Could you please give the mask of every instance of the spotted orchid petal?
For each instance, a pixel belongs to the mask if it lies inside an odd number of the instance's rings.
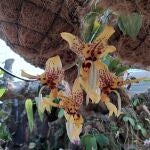
[[[118,77],[109,71],[107,66],[105,65],[107,64],[105,64],[100,61],[95,61],[95,65],[97,70],[98,82],[99,89],[100,87],[102,91],[104,89],[102,88],[106,88],[110,89],[114,87],[113,86],[119,79],[119,77]]]
[[[71,122],[77,125],[77,126],[81,124],[83,124],[84,120],[82,116],[81,115],[77,113],[78,114],[74,114],[72,115],[65,111],[64,110],[64,115],[67,121]]]
[[[57,55],[57,56],[49,58],[46,63],[45,67],[45,71],[48,71],[52,69],[57,70],[62,70],[62,65],[60,57]]]
[[[36,76],[31,75],[23,71],[22,72],[22,76],[32,79],[38,79],[41,83],[45,85],[45,84],[49,86],[50,88],[51,89],[56,88],[58,84],[59,83],[63,80],[64,76],[64,70],[62,68],[62,64],[59,56],[56,56],[49,58],[46,63],[45,70],[45,72],[43,74]]]
[[[81,40],[80,42],[79,38],[74,35],[70,33],[64,32],[62,32],[61,35],[62,38],[68,42],[70,49],[80,57],[83,57],[83,53],[84,45],[85,45]]]
[[[67,121],[66,124],[66,126],[67,134],[69,138],[72,143],[77,143],[75,142],[79,143],[80,139],[79,136],[82,131],[83,121],[83,119],[81,115],[75,116],[67,114],[69,113],[64,112],[65,117]]]
[[[100,48],[95,49],[95,56],[97,59],[97,60],[105,56],[110,53],[112,53],[116,51],[116,48],[115,47],[111,45],[112,46],[108,45],[110,46],[106,45],[108,46],[104,46],[103,49],[98,49]]]
[[[114,84],[114,80],[115,82],[118,78],[108,70],[108,67],[100,61],[96,61],[95,64],[97,69],[98,79],[99,88],[101,89],[101,101],[104,102],[107,107],[109,111],[109,115],[110,117],[113,113],[118,117],[121,113],[121,109],[120,107],[121,103],[121,99],[118,99],[119,103],[118,102],[119,110],[117,110],[116,106],[110,102],[109,93],[111,92],[112,84]]]
[[[83,92],[80,86],[80,82],[78,77],[77,79],[75,79],[72,90],[72,98],[77,104],[81,105],[83,102]]]
[[[80,142],[80,137],[79,136],[82,131],[82,124],[77,126],[77,125],[71,122],[68,122],[67,120],[66,125],[67,134],[68,136],[70,141],[75,144]]]
[[[56,88],[58,86],[58,82],[59,83],[63,80],[64,76],[64,70],[62,68],[62,64],[59,56],[54,56],[56,57],[52,57],[47,60],[45,67],[45,72],[43,74],[39,75],[39,79],[42,84],[47,84],[50,88],[51,89]]]
[[[94,43],[97,43],[101,41],[107,41],[115,31],[113,27],[111,26],[105,26],[102,32],[94,41]]]
[[[83,122],[84,122],[83,118],[80,114],[70,115],[66,112],[64,112],[64,115],[66,119],[67,120],[66,125],[67,134],[71,142],[74,143],[79,142],[80,140],[79,136],[82,130]]]
[[[110,45],[107,44],[107,42],[110,37],[115,31],[113,27],[109,26],[105,26],[103,32],[91,43],[87,44],[88,48],[88,50],[84,51],[84,55],[87,59],[87,55],[90,59],[91,57],[94,61],[99,59],[100,58],[101,58],[109,53],[115,52],[116,50],[116,48],[114,46]],[[88,53],[88,56],[87,54],[85,53]],[[89,56],[90,53],[91,56]]]
[[[65,96],[59,95],[58,94],[58,98],[61,99],[59,103],[59,107],[64,109],[68,114],[76,114],[78,112],[80,105],[73,100],[72,101],[72,97]]]
[[[71,142],[75,143],[80,141],[80,140],[79,136],[82,130],[83,123],[84,121],[83,122],[83,118],[78,112],[79,108],[81,104],[76,102],[75,98],[74,101],[72,97],[73,96],[64,96],[64,95],[61,91],[58,95],[58,97],[62,100],[59,103],[59,107],[63,108],[64,110],[64,115],[66,119],[67,120],[66,125],[67,134]],[[81,100],[81,99],[80,95],[78,98],[78,93],[80,93],[81,92],[79,87],[78,80],[76,80],[73,87],[72,92],[73,94],[74,92],[74,96],[73,97],[79,99],[77,100]]]

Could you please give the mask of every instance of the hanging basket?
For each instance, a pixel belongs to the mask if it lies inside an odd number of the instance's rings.
[[[44,68],[44,65],[47,59],[55,55],[59,55],[61,57],[63,65],[64,66],[72,64],[76,60],[76,55],[68,49],[67,43],[60,38],[60,33],[64,31],[73,33],[77,35],[79,34],[79,29],[80,25],[79,18],[78,14],[76,10],[80,7],[81,9],[84,5],[85,0],[0,0],[0,38],[4,40],[10,48],[21,56],[27,61],[32,64],[39,67]]]

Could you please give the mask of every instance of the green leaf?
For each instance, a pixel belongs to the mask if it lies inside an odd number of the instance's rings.
[[[125,72],[125,71],[129,69],[129,67],[121,65],[118,65],[118,66],[115,71],[115,73],[118,77],[119,76]]]
[[[118,64],[120,64],[119,60],[117,59],[112,58],[109,63],[108,67],[110,71],[115,72],[113,71],[117,68]]]
[[[25,102],[25,106],[27,114],[28,121],[30,130],[32,132],[34,125],[33,112],[33,104],[31,99],[27,99]]]
[[[102,30],[100,23],[100,22],[97,21],[97,17],[102,14],[103,10],[102,8],[96,8],[94,9],[84,17],[83,22],[82,33],[81,33],[85,42],[87,43],[90,42],[95,39]]]
[[[121,31],[126,35],[126,34],[130,36],[130,37],[135,39],[137,36],[141,28],[142,24],[142,18],[140,14],[136,13],[131,13],[133,14],[126,15],[122,15],[120,16],[118,21],[118,25]]]
[[[58,113],[58,118],[62,118],[64,115],[64,110],[62,109],[60,109]]]
[[[141,132],[144,137],[148,136],[147,135],[147,131],[143,128],[141,128]]]
[[[85,146],[86,150],[97,150],[97,145],[95,136],[91,135],[86,135],[81,138],[81,143]]]
[[[53,102],[58,104],[60,101],[60,99],[56,98],[53,100]]]
[[[10,141],[11,139],[11,134],[10,134],[8,129],[7,128],[6,124],[0,123],[0,139],[7,141]]]
[[[112,56],[108,55],[104,57],[102,61],[106,64],[107,64],[110,71],[114,73],[118,76],[121,76],[119,75],[124,74],[122,73],[128,69],[130,68],[121,64],[119,59],[113,58]]]
[[[0,97],[2,97],[6,90],[6,88],[0,88]]]
[[[137,97],[136,99],[133,99],[133,106],[138,106],[136,105],[140,104],[140,101]]]
[[[143,126],[139,124],[138,123],[135,127],[136,130],[140,130],[142,135],[145,137],[147,136],[147,132],[145,128],[143,128]]]
[[[96,139],[97,142],[100,147],[103,147],[109,145],[109,139],[103,134],[97,134],[99,135],[95,135]]]
[[[136,130],[141,130],[142,129],[141,125],[137,124],[135,127]]]
[[[95,15],[87,17],[84,21],[82,34],[84,39],[84,41],[88,43],[89,42],[91,38],[91,34],[93,29],[95,20],[96,20],[96,16]]]
[[[103,31],[104,27],[105,26],[101,25],[98,21],[95,21],[94,24],[94,26],[90,36],[89,42],[91,42],[96,39],[97,36]]]
[[[135,126],[135,122],[134,119],[130,118],[132,117],[125,116],[124,118],[123,116],[123,120],[126,122],[128,122],[134,127]]]

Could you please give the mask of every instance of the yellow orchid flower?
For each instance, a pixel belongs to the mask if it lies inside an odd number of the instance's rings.
[[[64,76],[64,70],[62,68],[62,64],[59,56],[54,56],[56,57],[52,57],[47,60],[45,67],[45,72],[43,74],[35,76],[28,74],[22,70],[21,75],[28,78],[33,79],[37,79],[44,85],[48,85],[50,89],[51,89],[55,88],[58,84],[59,83],[63,80]]]
[[[83,118],[79,112],[80,106],[82,105],[83,101],[83,94],[82,90],[80,86],[79,79],[76,79],[74,82],[71,95],[65,95],[65,93],[61,91],[58,93],[57,98],[61,99],[59,100],[61,101],[57,104],[52,101],[52,99],[48,100],[43,100],[42,103],[42,107],[45,107],[46,110],[49,107],[47,106],[51,106],[64,109],[64,115],[67,121],[66,126],[68,136],[71,142],[74,142],[79,141],[79,134],[81,133],[83,124]]]
[[[113,113],[117,116],[118,116],[122,113],[121,110],[121,106],[117,106],[119,107],[119,110],[117,110],[116,106],[110,102],[110,100],[109,96],[110,92],[115,91],[116,95],[117,93],[118,98],[118,105],[121,105],[121,99],[119,94],[118,96],[119,92],[118,94],[116,90],[116,89],[120,88],[124,85],[126,84],[133,83],[144,80],[145,78],[136,79],[132,80],[124,80],[121,78],[110,72],[105,64],[100,61],[96,61],[94,62],[96,67],[98,79],[97,84],[98,82],[98,86],[101,90],[101,97],[102,103],[103,101],[106,105],[109,111],[109,115],[110,117]]]
[[[78,55],[82,60],[82,66],[80,72],[80,82],[82,86],[82,87],[91,99],[93,103],[98,103],[100,99],[100,92],[96,92],[98,88],[96,85],[96,76],[93,62],[97,61],[100,58],[107,54],[115,51],[117,49],[113,46],[111,46],[107,44],[107,41],[110,37],[115,31],[112,26],[105,26],[103,32],[91,43],[85,43],[81,41],[78,37],[66,32],[61,33],[62,38],[68,42],[70,49]]]
[[[59,56],[54,56],[56,57],[52,57],[47,60],[45,67],[45,72],[43,74],[35,76],[29,74],[23,71],[22,71],[21,75],[28,78],[33,79],[38,79],[43,85],[47,85],[51,90],[50,95],[50,99],[52,99],[53,100],[56,96],[57,98],[57,92],[58,94],[57,88],[58,84],[63,80],[64,76],[64,70],[62,68],[62,64]]]
[[[68,42],[70,49],[74,52],[80,57],[84,60],[90,60],[94,61],[103,56],[109,53],[111,53],[115,51],[117,49],[113,46],[111,46],[107,45],[107,41],[110,37],[115,31],[113,27],[109,26],[105,26],[103,32],[91,43],[86,43],[82,42],[79,38],[74,35],[70,33],[64,32],[61,33],[61,37]]]
[[[84,123],[82,116],[80,115],[73,115],[75,116],[70,115],[65,112],[64,114],[66,119],[67,120],[66,125],[67,134],[69,138],[72,143],[79,143],[80,139],[79,136],[82,131],[83,121]]]

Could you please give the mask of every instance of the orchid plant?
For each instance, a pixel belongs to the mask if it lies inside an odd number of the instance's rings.
[[[42,107],[44,111],[45,109],[48,111],[50,106],[64,109],[64,115],[67,121],[66,126],[68,136],[71,142],[75,143],[80,141],[79,135],[81,133],[84,120],[80,112],[80,108],[83,103],[83,89],[89,97],[93,103],[99,103],[99,101],[104,102],[109,111],[109,117],[114,113],[118,117],[121,113],[121,99],[117,89],[120,88],[126,84],[137,82],[144,79],[126,80],[125,81],[120,77],[116,76],[114,73],[110,72],[106,64],[104,64],[100,59],[108,54],[116,51],[116,47],[106,44],[108,40],[115,31],[113,27],[109,26],[105,26],[102,32],[94,41],[89,43],[85,43],[80,39],[76,36],[70,33],[65,32],[61,33],[61,37],[68,42],[70,49],[77,54],[81,61],[81,66],[79,69],[79,76],[75,80],[71,91],[68,95],[66,91],[58,91],[58,84],[62,82],[64,77],[64,72],[61,61],[59,56],[52,57],[47,60],[45,70],[43,74],[36,76],[30,75],[22,71],[22,76],[32,79],[38,79],[43,85],[47,85],[51,90],[49,98],[42,98],[40,107]],[[118,97],[118,110],[116,107],[110,100],[109,95],[112,91],[116,93]],[[57,97],[60,101],[56,104],[53,100]]]

